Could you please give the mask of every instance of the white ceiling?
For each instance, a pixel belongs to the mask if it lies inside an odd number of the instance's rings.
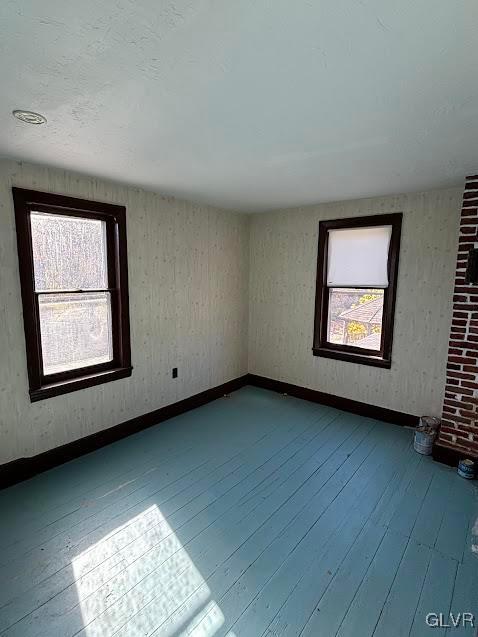
[[[43,0],[1,0],[0,9],[0,155],[67,168],[221,206],[253,211],[310,203],[412,191],[456,184],[478,168],[478,2],[472,0]],[[44,127],[18,123],[10,114],[15,107],[42,112],[49,121]]]

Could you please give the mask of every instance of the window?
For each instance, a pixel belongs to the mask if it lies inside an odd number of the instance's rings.
[[[126,216],[125,207],[27,190],[13,188],[27,361],[31,400],[34,401],[129,376],[131,372],[126,244]]]
[[[402,212],[391,214],[319,222],[319,237],[313,354],[320,356],[389,368],[391,364],[394,313],[402,216]]]

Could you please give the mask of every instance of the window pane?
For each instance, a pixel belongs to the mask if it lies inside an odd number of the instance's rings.
[[[35,282],[36,290],[104,289],[108,287],[107,278],[106,223],[100,220],[32,212],[31,221]]]
[[[44,371],[46,375],[112,361],[113,355],[110,292],[69,295],[65,294],[47,294],[39,296],[41,339]]]
[[[380,351],[381,339],[384,289],[330,288],[329,293],[329,309],[327,339],[331,343],[355,346]]]

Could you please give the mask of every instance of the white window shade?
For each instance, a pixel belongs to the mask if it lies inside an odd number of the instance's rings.
[[[392,230],[392,226],[374,226],[376,227],[353,228],[329,230],[328,241],[327,287],[349,287],[364,286],[374,288],[385,288],[389,285],[387,268],[389,248]]]

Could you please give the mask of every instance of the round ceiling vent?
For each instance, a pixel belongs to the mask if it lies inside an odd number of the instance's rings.
[[[29,124],[33,124],[38,125],[46,123],[46,118],[42,115],[38,113],[30,111],[24,110],[14,110],[12,114],[16,118],[21,121]]]

